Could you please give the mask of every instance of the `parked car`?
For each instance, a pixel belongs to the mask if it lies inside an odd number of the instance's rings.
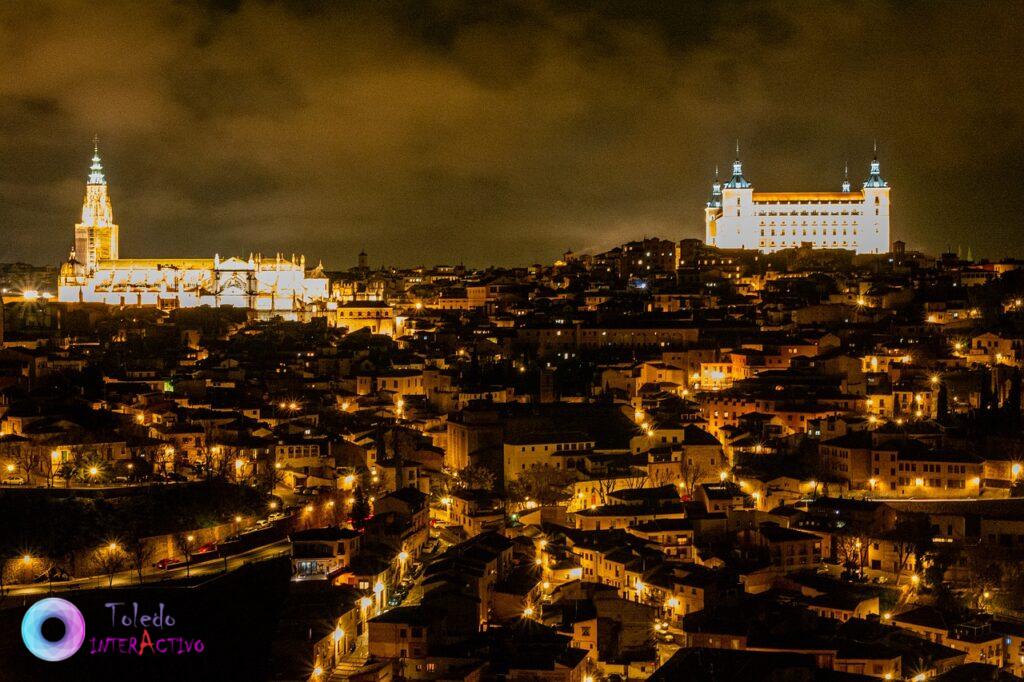
[[[17,475],[12,476],[8,476],[2,479],[2,483],[5,485],[25,485],[27,481],[23,476]]]
[[[217,551],[217,543],[212,542],[204,544],[197,548],[194,554],[202,554]]]
[[[168,570],[168,569],[184,563],[184,559],[179,557],[168,557],[158,561],[153,564],[154,567],[163,570]]]

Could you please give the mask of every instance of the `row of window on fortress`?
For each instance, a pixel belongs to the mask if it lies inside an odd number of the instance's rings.
[[[770,229],[770,236],[787,236],[786,229],[779,229],[777,234],[777,229]],[[808,236],[808,232],[806,228],[802,228],[802,235],[798,234],[798,228],[792,228],[792,236]],[[818,229],[811,229],[811,236],[818,236]],[[766,229],[760,229],[760,237],[766,237]],[[832,236],[838,236],[838,229],[833,228],[832,232]],[[848,229],[842,229],[842,236],[848,236]],[[852,231],[852,236],[856,237],[859,231],[855,228]],[[821,236],[826,237],[828,233],[827,229],[823,229]],[[878,228],[875,228],[875,234],[878,234]]]
[[[863,215],[863,211],[859,210],[849,211],[808,211],[759,211],[754,214],[764,216],[858,216]]]
[[[764,240],[760,240],[759,247],[766,247],[773,248],[777,246],[782,247],[786,246],[787,242],[783,241],[779,241],[777,245],[775,241],[767,242]],[[855,248],[859,245],[856,241],[848,242],[844,240],[841,242],[833,240],[831,244],[834,247],[845,247],[849,246]],[[789,246],[795,247],[799,245],[798,241],[792,240],[788,242]],[[826,245],[829,243],[824,241],[821,244]]]
[[[800,213],[796,212],[789,213],[785,212],[755,212],[754,216],[795,216],[799,215],[804,216],[808,215],[815,216],[820,215],[859,216],[864,215],[862,211],[824,213],[813,212],[809,213],[805,212]],[[737,217],[741,217],[742,213],[738,206],[736,212]],[[880,215],[880,209],[876,207],[875,212],[876,217]],[[835,219],[832,224],[835,224]]]

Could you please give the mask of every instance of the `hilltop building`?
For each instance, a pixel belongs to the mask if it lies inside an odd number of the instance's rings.
[[[245,259],[235,257],[191,258],[119,258],[119,227],[114,221],[112,207],[98,149],[94,149],[80,221],[75,227],[74,247],[67,262],[60,268],[57,301],[68,303],[95,303],[124,306],[154,306],[167,309],[207,306],[233,306],[257,312],[262,316],[281,315],[287,319],[307,318],[328,309],[329,287],[321,266],[307,270],[305,256],[287,258],[280,254],[272,258],[251,254]]]
[[[890,249],[890,188],[881,176],[877,152],[870,165],[869,175],[859,190],[852,191],[847,172],[839,192],[758,192],[744,176],[737,145],[737,155],[733,165],[731,178],[723,184],[715,178],[710,199],[705,208],[706,243],[712,246],[729,249],[755,249],[764,252],[771,252],[808,245],[815,248],[849,249],[859,253],[887,253]]]

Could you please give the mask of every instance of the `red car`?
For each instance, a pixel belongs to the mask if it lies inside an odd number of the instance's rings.
[[[194,554],[201,554],[206,553],[213,552],[217,550],[217,543],[208,543],[201,546],[196,550]]]
[[[183,564],[184,560],[181,558],[172,558],[164,558],[153,564],[154,567],[163,570],[167,570],[179,564]]]

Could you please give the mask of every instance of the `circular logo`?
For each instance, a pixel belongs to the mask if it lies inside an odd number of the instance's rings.
[[[28,650],[35,656],[43,660],[54,662],[69,658],[79,650],[85,638],[85,622],[80,610],[68,601],[58,598],[45,598],[32,605],[25,614],[21,627],[22,638]],[[64,634],[60,640],[52,642],[44,637],[42,631],[43,623],[52,618],[59,620],[64,625]]]

